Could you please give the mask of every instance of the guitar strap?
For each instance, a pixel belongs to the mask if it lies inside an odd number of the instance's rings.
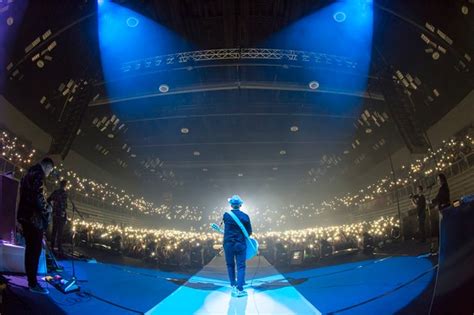
[[[246,229],[240,220],[235,214],[230,211],[228,212],[227,212],[233,219],[236,223],[241,229],[244,235],[247,239],[250,239],[250,237]],[[249,241],[253,248],[253,243]]]

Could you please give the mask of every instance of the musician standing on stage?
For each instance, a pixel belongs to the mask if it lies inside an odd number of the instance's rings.
[[[243,288],[245,281],[246,257],[246,239],[240,227],[228,213],[225,213],[223,217],[223,223],[225,224],[224,235],[224,240],[223,244],[229,279],[232,287],[232,295],[238,297],[242,297],[247,295],[247,293]],[[252,235],[252,230],[249,216],[240,210],[243,203],[242,199],[238,195],[234,195],[229,201],[232,211],[243,224],[249,235]],[[236,280],[235,268],[237,264],[237,282]]]
[[[40,286],[36,279],[38,268],[39,258],[41,253],[43,236],[47,229],[52,208],[47,202],[44,196],[43,189],[45,179],[52,171],[54,167],[54,162],[49,158],[44,158],[41,162],[31,167],[23,177],[20,184],[20,198],[17,217],[18,222],[21,223],[25,241],[25,270],[27,275],[29,290],[35,293],[46,294],[50,293],[47,289]]]
[[[417,194],[413,195],[411,198],[412,204],[416,207],[418,219],[418,230],[421,243],[426,241],[425,223],[426,215],[426,199],[424,195],[423,194],[423,185],[422,187],[421,185],[417,187]]]
[[[450,192],[446,176],[442,173],[438,173],[437,180],[440,187],[438,192],[436,196],[432,201],[433,205],[437,206],[438,210],[440,211],[445,208],[449,206],[450,206],[451,201],[450,200]]]
[[[60,183],[60,188],[54,191],[51,195],[47,200],[48,202],[52,202],[53,212],[53,224],[51,244],[51,248],[53,251],[56,243],[57,245],[59,254],[63,255],[62,240],[62,236],[65,224],[67,220],[67,211],[66,213],[68,195],[66,191],[67,180],[62,180]]]

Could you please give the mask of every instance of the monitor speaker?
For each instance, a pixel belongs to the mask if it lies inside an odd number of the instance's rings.
[[[19,184],[18,180],[8,176],[4,175],[0,175],[0,239],[5,241],[14,243],[16,232],[16,222],[17,200],[18,194]]]

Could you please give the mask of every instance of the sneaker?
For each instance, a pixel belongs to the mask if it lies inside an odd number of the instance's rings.
[[[234,284],[232,287],[231,295],[234,296],[236,296],[238,292],[237,288]]]
[[[235,297],[243,297],[248,295],[248,293],[244,290],[237,290],[237,295],[236,293]]]
[[[29,286],[29,291],[34,293],[43,294],[45,295],[49,294],[49,291],[45,288],[42,287],[38,284],[34,285],[36,286],[30,287]]]

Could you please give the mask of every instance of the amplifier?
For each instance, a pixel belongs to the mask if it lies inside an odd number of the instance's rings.
[[[0,175],[0,239],[7,241],[12,244],[14,244],[15,237],[16,233],[16,218],[17,198],[18,194],[19,182],[15,179],[4,175]]]

